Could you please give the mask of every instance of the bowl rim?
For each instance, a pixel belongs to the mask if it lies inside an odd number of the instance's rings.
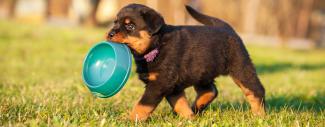
[[[91,85],[86,81],[85,77],[84,70],[86,64],[85,64],[89,56],[89,53],[93,51],[97,46],[105,44],[105,45],[109,45],[113,50],[114,55],[116,58],[116,52],[112,45],[108,42],[106,41],[103,41],[99,42],[100,43],[94,45],[87,53],[86,57],[84,58],[82,70],[82,76],[84,81],[87,85],[88,87],[93,88],[97,88],[102,86],[107,83],[110,78],[106,79],[104,82],[94,86],[95,85]],[[115,64],[113,68],[113,73],[116,69],[117,64]]]
[[[127,52],[129,55],[130,56],[129,59],[129,63],[130,67],[129,65],[127,70],[128,70],[126,73],[126,77],[125,75],[123,80],[113,92],[110,92],[112,93],[108,95],[105,97],[110,97],[114,95],[121,90],[122,87],[124,86],[128,79],[131,73],[132,65],[132,57],[130,55],[131,55],[130,50],[129,48],[126,48],[128,52]]]

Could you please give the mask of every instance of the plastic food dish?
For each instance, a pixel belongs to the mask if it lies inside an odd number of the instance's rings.
[[[122,44],[104,41],[97,44],[91,48],[84,60],[82,73],[83,79],[86,85],[95,96],[103,98],[111,97],[120,91],[126,82],[129,77],[132,65],[131,53],[129,49],[126,45]]]

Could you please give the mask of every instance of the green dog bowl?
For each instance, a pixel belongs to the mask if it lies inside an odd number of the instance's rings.
[[[104,41],[97,44],[91,48],[84,60],[82,73],[83,79],[85,83],[92,93],[96,96],[103,98],[111,97],[112,96],[119,92],[126,82],[130,74],[132,63],[131,58],[131,54],[129,49],[126,45],[117,43],[109,42]]]

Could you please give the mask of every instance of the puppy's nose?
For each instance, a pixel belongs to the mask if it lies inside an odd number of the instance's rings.
[[[108,36],[111,38],[117,33],[115,31],[111,31]]]

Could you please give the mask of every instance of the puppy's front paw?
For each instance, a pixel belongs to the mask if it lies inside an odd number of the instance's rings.
[[[193,112],[191,113],[186,113],[180,114],[180,116],[186,119],[192,120],[195,119],[195,116]]]
[[[266,116],[266,113],[264,107],[260,107],[262,108],[258,108],[256,109],[252,108],[252,111],[255,116],[257,116],[261,117]]]
[[[135,111],[132,111],[130,114],[129,119],[133,121],[144,121],[148,119],[149,115],[143,113],[139,113]]]
[[[137,104],[133,109],[131,113],[130,114],[130,120],[135,121],[143,121],[147,120],[154,108],[153,106],[149,106],[140,104]]]
[[[195,118],[195,114],[193,112],[188,106],[188,105],[183,106],[185,107],[179,107],[175,109],[174,109],[177,114],[182,117],[186,119],[194,120],[193,119]]]

